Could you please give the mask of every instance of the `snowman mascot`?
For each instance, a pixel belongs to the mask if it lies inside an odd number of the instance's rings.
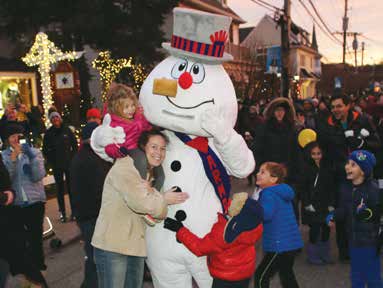
[[[182,8],[175,8],[173,33],[171,43],[164,43],[163,46],[171,55],[157,65],[144,82],[139,97],[146,117],[153,124],[164,128],[169,141],[163,167],[165,175],[164,191],[175,186],[190,196],[183,204],[169,206],[168,217],[174,217],[178,210],[184,210],[187,216],[183,223],[201,238],[208,233],[217,218],[217,212],[227,211],[230,191],[230,181],[229,174],[241,178],[247,177],[254,169],[255,163],[252,152],[248,149],[242,137],[233,130],[237,114],[237,102],[234,88],[230,79],[222,66],[222,62],[232,60],[232,56],[223,52],[231,21],[229,17]],[[158,288],[192,288],[192,276],[200,288],[211,288],[212,280],[208,270],[206,257],[196,257],[177,241],[174,233],[165,229],[159,224],[154,227],[148,227],[146,237],[148,253],[147,262],[152,274],[154,286]]]

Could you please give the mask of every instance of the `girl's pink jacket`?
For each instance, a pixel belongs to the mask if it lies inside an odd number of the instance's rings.
[[[121,144],[110,144],[105,147],[105,151],[109,157],[114,159],[121,158],[125,156],[125,154],[121,153],[120,147],[124,147],[129,150],[137,148],[138,146],[137,142],[139,137],[143,131],[150,130],[151,126],[143,114],[142,109],[137,109],[136,113],[133,120],[128,122],[129,121],[125,119],[112,114],[111,114],[111,122],[110,127],[122,127],[125,133],[125,142]]]

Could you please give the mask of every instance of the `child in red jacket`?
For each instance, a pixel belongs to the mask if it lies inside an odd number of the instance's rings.
[[[164,227],[172,231],[177,232],[176,236],[178,241],[185,245],[192,253],[199,257],[203,256],[207,256],[207,260],[209,271],[213,278],[213,283],[212,288],[228,287],[237,288],[248,288],[251,277],[255,271],[256,259],[255,243],[261,238],[263,229],[261,223],[263,216],[263,211],[257,201],[249,198],[246,192],[234,194],[227,216],[218,212],[218,220],[213,226],[210,232],[202,238],[198,237],[185,227],[183,225],[181,221],[167,218],[164,223]]]

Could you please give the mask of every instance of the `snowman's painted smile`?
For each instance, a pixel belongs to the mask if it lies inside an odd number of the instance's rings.
[[[176,114],[176,113],[165,110],[163,110],[161,111],[165,114],[167,114],[171,116],[183,118],[187,119],[191,119],[191,120],[195,118],[195,116],[193,115],[186,115]]]
[[[193,109],[198,107],[204,104],[211,103],[215,104],[214,102],[214,98],[210,99],[212,100],[207,100],[200,103],[194,106],[187,106],[189,107],[181,106],[176,104],[172,101],[171,101],[169,97],[166,96],[166,98],[170,103],[178,108],[183,109]]]

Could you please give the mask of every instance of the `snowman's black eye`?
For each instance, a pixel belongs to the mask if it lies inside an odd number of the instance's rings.
[[[190,74],[191,73],[193,79],[193,83],[200,83],[204,80],[205,76],[205,70],[203,65],[199,63],[194,63],[190,70]]]
[[[178,71],[184,71],[186,66],[186,63],[181,63],[178,68]]]
[[[186,59],[180,59],[173,67],[171,73],[172,78],[177,79],[187,70],[188,63]]]

